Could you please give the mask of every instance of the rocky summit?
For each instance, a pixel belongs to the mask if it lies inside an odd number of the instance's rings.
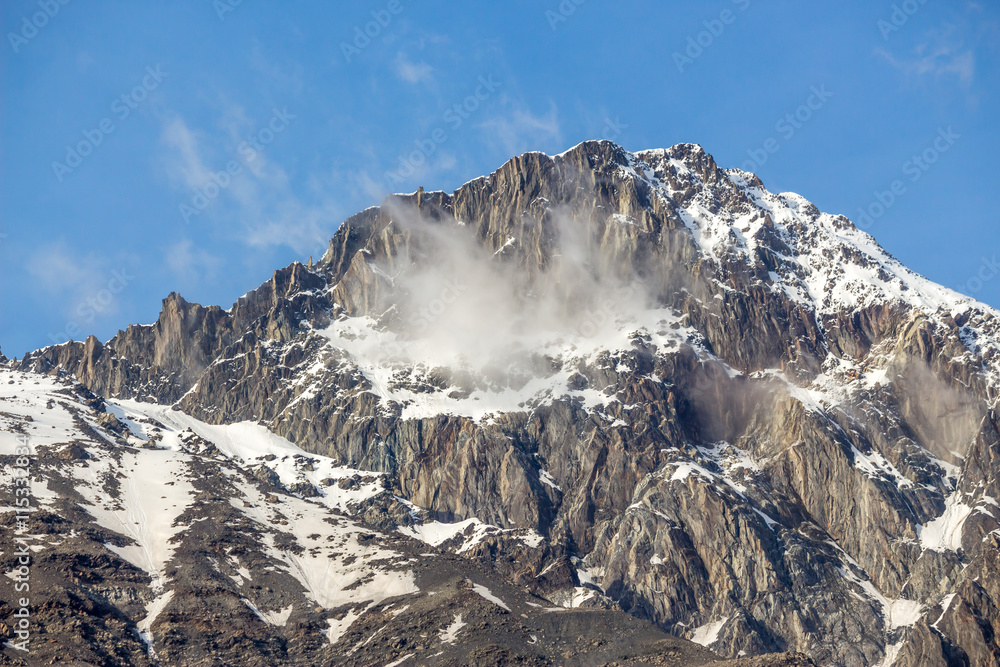
[[[10,664],[137,665],[780,665],[906,666],[1000,665],[1000,428],[994,406],[1000,385],[1000,313],[909,271],[844,216],[823,213],[798,194],[769,192],[754,174],[721,167],[697,144],[631,153],[610,142],[586,142],[558,156],[527,153],[453,191],[395,195],[343,222],[318,263],[292,263],[225,310],[169,295],[155,324],[131,326],[103,344],[93,337],[2,360],[0,395],[3,512],[3,661]],[[31,512],[14,509],[17,469],[29,470]],[[31,584],[28,631],[18,620],[21,579]]]

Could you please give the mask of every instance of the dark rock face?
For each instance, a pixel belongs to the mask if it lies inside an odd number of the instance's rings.
[[[754,175],[723,169],[693,144],[632,154],[609,142],[587,142],[555,158],[530,152],[450,194],[398,195],[345,221],[315,268],[293,263],[225,312],[169,297],[155,326],[128,328],[103,346],[94,339],[40,350],[17,363],[22,370],[70,373],[102,397],[153,399],[211,424],[256,421],[301,447],[354,468],[385,474],[390,492],[446,522],[476,518],[501,530],[536,530],[543,539],[531,549],[492,534],[460,555],[554,603],[613,606],[729,657],[798,650],[823,665],[999,664],[998,544],[1000,433],[993,407],[1000,378],[997,313],[910,273],[843,217],[823,214],[797,194],[769,194]],[[490,303],[474,313],[490,325],[470,326],[486,347],[468,347],[456,314],[478,298]],[[491,363],[490,331],[524,346],[515,362]],[[440,363],[429,342],[484,354],[468,365]],[[406,525],[406,512],[375,504],[368,519],[383,530]],[[565,324],[557,337],[534,320]],[[256,477],[279,492],[308,494]]]
[[[228,345],[232,329],[230,316],[217,306],[204,307],[186,302],[179,294],[173,293],[163,300],[163,308],[157,322],[151,326],[133,325],[103,345],[92,336],[82,343],[77,342],[46,348],[23,359],[20,367],[43,372],[56,368],[67,370],[93,391],[106,395],[170,402],[176,401],[201,375],[214,358]]]
[[[421,525],[419,518],[383,488],[381,476],[331,467],[329,461],[278,445],[277,454],[253,455],[254,428],[220,438],[212,451],[197,432],[220,435],[167,409],[146,417],[128,410],[124,435],[100,426],[84,431],[72,422],[105,421],[108,414],[86,404],[88,393],[79,384],[0,369],[0,377],[14,386],[4,394],[3,429],[27,435],[31,441],[32,511],[18,520],[13,512],[3,512],[4,531],[31,553],[26,579],[31,588],[0,599],[3,664],[170,665],[370,665],[410,659],[416,665],[726,665],[713,653],[613,608],[563,609],[507,581],[494,568],[400,534],[396,527]],[[29,637],[16,637],[15,599],[30,595]],[[9,573],[19,570],[19,557],[5,542],[0,561]],[[526,553],[527,547],[509,534],[501,539],[505,554]],[[804,665],[802,656],[771,656],[761,665]],[[341,483],[314,485],[319,474],[338,476]],[[4,483],[0,502],[13,503],[12,486]],[[9,470],[19,457],[3,454],[0,460]],[[470,540],[457,534],[450,542],[456,549]]]

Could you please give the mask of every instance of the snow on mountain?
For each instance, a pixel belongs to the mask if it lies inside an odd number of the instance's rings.
[[[513,616],[617,608],[728,656],[758,655],[794,647],[821,664],[921,664],[924,655],[964,655],[970,664],[995,653],[979,627],[1000,629],[1000,591],[994,586],[1000,533],[1000,476],[994,462],[1000,427],[993,410],[1000,392],[1000,327],[996,311],[907,270],[845,217],[823,213],[798,194],[768,192],[754,174],[720,167],[696,144],[630,153],[608,142],[586,142],[556,157],[527,153],[455,191],[396,196],[345,221],[318,265],[292,264],[225,311],[169,296],[155,325],[131,328],[103,345],[94,340],[41,350],[0,373],[0,416],[12,430],[23,429],[54,463],[33,490],[49,509],[83,514],[101,555],[150,579],[129,617],[150,651],[165,655],[195,570],[202,590],[227,589],[227,612],[295,645],[365,657],[399,619],[415,619],[392,660],[464,650],[482,628]],[[529,627],[516,649],[551,646],[541,629]],[[71,373],[105,400],[57,378]]]
[[[769,193],[755,175],[738,169],[723,170],[728,182],[705,184],[689,161],[672,157],[676,148],[647,150],[629,154],[629,166],[620,168],[623,176],[641,179],[663,197],[672,200],[678,192],[694,185],[697,193],[679,208],[682,216],[705,255],[719,259],[734,251],[753,264],[761,252],[774,253],[774,248],[765,242],[766,230],[773,230],[788,249],[788,253],[776,253],[781,271],[771,276],[773,288],[785,291],[797,301],[815,308],[820,313],[852,311],[873,304],[900,301],[925,311],[954,310],[970,304],[992,311],[988,306],[932,282],[907,268],[881,248],[873,237],[856,227],[844,216],[821,212],[805,198],[793,192]],[[746,195],[747,203],[741,206],[720,206],[720,195],[733,188]],[[688,145],[696,159],[706,154],[699,145]]]

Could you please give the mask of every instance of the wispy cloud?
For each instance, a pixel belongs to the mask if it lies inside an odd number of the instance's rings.
[[[82,254],[71,251],[63,242],[54,242],[37,247],[30,255],[26,266],[28,273],[46,293],[72,296],[74,293],[92,291],[101,283],[102,269],[100,260],[92,254]]]
[[[85,332],[95,320],[116,314],[119,309],[122,291],[135,280],[138,261],[135,256],[118,253],[111,255],[99,255],[92,252],[84,253],[69,247],[61,240],[37,246],[28,256],[25,267],[39,293],[44,295],[50,303],[49,307],[71,320]]]
[[[424,61],[415,62],[411,61],[405,52],[399,51],[393,62],[393,67],[398,77],[404,81],[411,84],[434,84],[433,68]]]
[[[360,194],[371,204],[378,204],[390,191],[384,179],[379,179],[375,171],[365,168],[336,170],[332,175],[332,179],[348,185],[353,191]],[[377,157],[373,157],[369,161],[372,165],[377,165]]]
[[[955,26],[948,25],[942,29],[929,32],[917,46],[904,55],[896,55],[883,48],[877,48],[876,53],[882,57],[892,66],[899,70],[910,80],[917,80],[929,77],[936,79],[954,78],[966,89],[972,84],[975,74],[976,59],[973,49],[966,46]]]
[[[201,248],[195,247],[190,239],[185,238],[165,250],[164,258],[165,262],[170,271],[183,280],[192,283],[211,280],[215,278],[222,266],[222,260]]]
[[[204,164],[198,138],[181,117],[173,117],[167,121],[162,132],[162,141],[169,149],[169,156],[166,165],[169,176],[189,188],[194,189],[203,187],[211,178],[211,170]]]
[[[220,110],[217,133],[194,131],[182,117],[174,116],[163,124],[162,141],[167,153],[164,163],[168,176],[178,187],[178,206],[189,206],[187,220],[192,225],[214,224],[225,227],[244,244],[254,247],[286,246],[304,255],[322,247],[336,228],[338,210],[331,202],[328,195],[332,188],[313,187],[312,179],[307,178],[304,185],[297,185],[285,170],[272,159],[270,144],[280,142],[280,132],[272,131],[276,126],[267,119],[252,121],[240,105],[228,103]],[[206,258],[184,254],[184,246],[175,249],[174,265],[183,267],[186,260],[200,262],[204,271]],[[286,127],[294,124],[295,113],[276,109],[271,119],[286,113],[291,119],[281,121]],[[227,164],[237,164],[238,172],[226,176]],[[267,136],[267,145],[255,144],[253,138]]]
[[[487,120],[479,125],[486,131],[488,140],[508,155],[518,154],[528,150],[536,150],[561,142],[562,138],[557,106],[552,102],[548,111],[542,114],[537,114],[521,104],[517,103],[508,105],[508,111]]]

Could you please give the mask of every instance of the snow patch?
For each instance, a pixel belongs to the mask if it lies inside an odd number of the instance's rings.
[[[147,616],[137,624],[139,636],[145,646],[150,657],[155,659],[156,655],[153,645],[154,638],[150,628],[158,616],[166,607],[172,599],[174,595],[174,591],[170,590],[160,595],[146,606]]]
[[[717,620],[707,623],[692,630],[692,634],[690,640],[705,647],[709,646],[718,640],[719,634],[729,619],[728,615]]]
[[[241,598],[245,605],[255,613],[259,619],[269,625],[281,627],[285,626],[293,609],[293,605],[289,605],[283,609],[274,611],[262,611],[258,608],[249,600],[245,598]]]
[[[460,630],[467,625],[462,619],[462,615],[458,614],[454,618],[453,622],[446,628],[441,631],[440,636],[440,641],[443,643],[454,644]]]
[[[941,516],[923,525],[918,525],[917,530],[922,548],[941,552],[950,550],[954,551],[961,548],[964,523],[972,511],[972,507],[961,501],[961,491],[956,491],[946,498],[945,509]]]
[[[485,599],[493,603],[509,612],[511,611],[510,607],[506,605],[503,601],[494,595],[492,593],[489,589],[482,585],[473,583],[469,580],[465,580],[470,583],[473,591]]]
[[[331,644],[336,644],[344,634],[348,631],[350,627],[356,620],[362,616],[367,608],[361,608],[359,612],[358,609],[349,610],[341,619],[328,618],[328,628],[324,633]]]

